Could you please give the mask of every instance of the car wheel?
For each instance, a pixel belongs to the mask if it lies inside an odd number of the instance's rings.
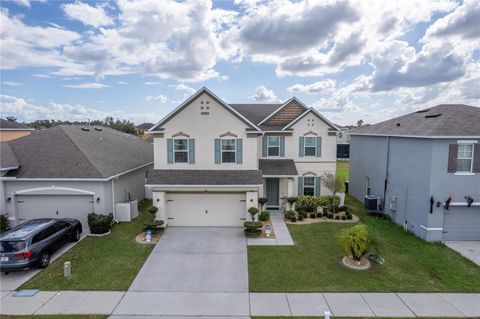
[[[38,268],[45,268],[49,265],[50,259],[50,254],[47,252],[42,252],[39,258],[38,264]]]
[[[80,234],[80,230],[77,228],[76,228],[73,233],[71,239],[73,242],[77,242],[79,241],[81,236]]]

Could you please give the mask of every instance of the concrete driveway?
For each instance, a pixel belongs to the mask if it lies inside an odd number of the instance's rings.
[[[246,239],[242,228],[194,227],[168,227],[165,233],[150,255],[126,294],[115,310],[114,315],[148,315],[181,316],[201,315],[208,316],[249,316],[248,272]]]
[[[11,291],[15,290],[42,270],[40,269],[33,268],[27,270],[21,271],[11,272],[7,274],[3,273],[0,273],[0,291]],[[56,251],[51,257],[51,263],[62,255],[76,244],[79,242],[69,242]],[[81,238],[82,239],[86,237],[86,234],[83,234]]]
[[[461,254],[463,256],[469,259],[475,263],[480,266],[480,241],[447,241],[446,240],[445,245]]]

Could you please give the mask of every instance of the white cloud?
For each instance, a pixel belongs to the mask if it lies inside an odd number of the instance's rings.
[[[10,81],[2,81],[2,85],[7,86],[12,86],[10,87],[16,86],[20,86],[24,84],[16,82]]]
[[[12,115],[18,118],[19,121],[24,121],[29,122],[41,119],[51,119],[69,121],[101,120],[108,116],[121,119],[127,119],[132,121],[137,124],[145,122],[155,122],[160,119],[160,115],[155,113],[127,113],[121,110],[117,110],[106,112],[93,108],[78,104],[74,105],[56,102],[51,102],[45,106],[34,104],[24,98],[6,95],[0,95],[0,102],[2,106],[0,114],[3,117]]]
[[[39,78],[51,78],[51,76],[47,74],[33,74],[32,76]]]
[[[337,83],[333,80],[329,79],[328,80],[318,81],[314,83],[305,85],[301,84],[296,84],[287,88],[288,91],[293,92],[309,93],[310,94],[320,93],[329,90],[335,89]]]
[[[191,95],[197,91],[193,88],[187,85],[182,83],[183,84],[173,85],[170,86],[175,88],[175,90],[181,91],[185,91],[185,94],[190,95]]]
[[[149,95],[145,97],[145,100],[148,101],[155,101],[160,103],[164,103],[168,102],[169,99],[165,96],[161,94],[156,96]]]
[[[255,89],[255,94],[252,96],[250,98],[256,101],[261,102],[281,102],[281,101],[272,90],[269,89],[262,85]]]
[[[18,5],[29,8],[31,7],[31,0],[14,0],[12,1]],[[46,2],[46,0],[32,0],[35,2],[42,3]]]
[[[157,81],[147,81],[143,83],[146,85],[159,85],[163,84],[163,82]]]
[[[83,24],[92,26],[96,28],[103,26],[108,26],[113,24],[112,18],[108,16],[103,7],[98,5],[94,7],[82,2],[77,2],[73,3],[64,4],[62,7],[68,18],[82,22]]]
[[[101,89],[110,87],[111,86],[95,82],[91,82],[93,83],[85,83],[75,84],[71,84],[61,85],[66,88],[85,89]]]
[[[125,81],[116,81],[117,84],[122,85],[126,85],[129,83]]]

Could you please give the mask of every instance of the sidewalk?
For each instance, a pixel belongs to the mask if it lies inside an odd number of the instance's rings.
[[[294,245],[293,239],[292,239],[287,226],[283,218],[283,213],[278,210],[270,210],[270,218],[275,235],[275,239],[267,238],[247,238],[247,245],[262,245],[275,246],[273,245],[280,246],[290,246]]]
[[[178,294],[159,295],[155,292],[142,292],[141,305],[135,308],[135,313],[128,307],[117,307],[122,299],[134,299],[139,292],[75,291],[48,292],[43,290],[32,297],[14,297],[14,292],[2,292],[0,303],[0,314],[5,315],[26,315],[83,314],[100,314],[109,315],[114,314],[110,318],[119,319],[134,316],[220,316],[242,318],[250,316],[323,316],[325,311],[330,311],[333,316],[396,317],[480,317],[480,294],[444,293],[240,293],[230,294],[228,298],[219,298],[219,293],[191,293],[187,296],[177,296]],[[216,308],[202,307],[202,301],[213,297],[218,302]]]

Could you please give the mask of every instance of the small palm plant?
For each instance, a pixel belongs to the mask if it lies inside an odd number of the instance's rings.
[[[354,261],[360,261],[362,257],[366,255],[369,250],[371,243],[370,235],[367,228],[365,224],[360,224],[354,226],[350,228],[343,229],[338,237],[342,251],[347,256],[351,255]]]

